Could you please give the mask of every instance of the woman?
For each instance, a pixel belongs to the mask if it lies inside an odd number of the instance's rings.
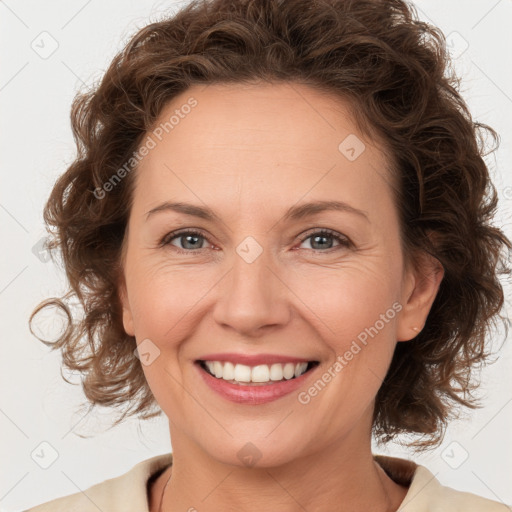
[[[473,122],[455,86],[456,78],[446,73],[447,58],[441,32],[417,20],[410,6],[401,1],[194,1],[173,17],[143,28],[111,64],[98,88],[75,99],[72,116],[79,156],[55,185],[45,210],[45,221],[57,231],[52,247],[61,249],[72,291],[84,305],[84,319],[72,324],[54,346],[62,350],[66,367],[84,372],[84,391],[92,404],[127,407],[124,413],[149,417],[161,410],[168,416],[173,453],[144,461],[126,474],[79,493],[30,509],[37,512],[62,510],[147,511],[296,511],[354,510],[422,512],[431,510],[506,511],[507,505],[443,486],[428,469],[408,460],[372,454],[370,440],[388,441],[402,432],[420,436],[410,445],[421,450],[438,445],[457,404],[474,408],[472,368],[487,360],[487,328],[499,315],[504,300],[498,273],[507,269],[502,251],[512,245],[502,231],[490,224],[498,202],[478,143],[480,132],[493,129]],[[34,311],[55,303],[71,315],[65,302],[53,298]]]

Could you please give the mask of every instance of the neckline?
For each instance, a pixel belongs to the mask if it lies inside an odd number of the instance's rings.
[[[396,483],[405,487],[409,488],[412,482],[418,466],[415,462],[411,460],[379,454],[373,454],[373,458],[392,480]]]
[[[373,458],[377,463],[396,484],[406,487],[409,491],[417,469],[418,465],[412,460],[389,456],[381,454],[372,454]],[[172,466],[173,460],[173,454],[169,453],[164,455],[156,457],[157,468],[154,472],[150,472],[146,482],[146,487],[147,510],[149,511],[150,496],[151,488],[156,481],[168,468]]]
[[[149,502],[149,498],[152,486],[156,481],[168,468],[172,466],[172,462],[162,467],[161,467],[156,471],[152,474],[150,474],[150,475],[146,482],[146,491],[148,499],[148,504]]]

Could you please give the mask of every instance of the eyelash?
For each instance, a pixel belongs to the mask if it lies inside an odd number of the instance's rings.
[[[331,236],[340,244],[339,246],[330,248],[326,250],[322,250],[308,249],[317,253],[329,253],[337,249],[344,248],[348,248],[353,246],[352,242],[349,239],[333,230],[327,229],[322,229],[306,234],[300,241],[301,245],[306,240],[314,236]],[[198,236],[208,241],[208,239],[203,232],[193,229],[184,229],[171,232],[164,236],[160,242],[159,246],[164,247],[170,245],[172,240],[181,236],[188,235]],[[194,250],[187,250],[174,246],[172,246],[174,250],[180,254],[189,254],[198,252],[202,249]]]

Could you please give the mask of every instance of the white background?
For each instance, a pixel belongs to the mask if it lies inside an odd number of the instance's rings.
[[[61,294],[65,290],[64,273],[51,262],[41,262],[31,250],[45,234],[41,210],[56,178],[72,162],[75,148],[69,125],[70,102],[80,86],[99,78],[115,54],[134,32],[177,3],[144,1],[62,1],[45,2],[8,0],[0,3],[1,65],[0,73],[1,137],[0,219],[2,246],[0,258],[0,298],[2,338],[0,416],[0,510],[19,510],[64,495],[80,491],[95,483],[123,473],[142,460],[171,450],[165,417],[143,423],[131,420],[107,432],[111,414],[104,410],[85,417],[78,408],[84,399],[80,387],[67,384],[60,377],[60,357],[36,340],[28,330],[27,319],[37,303],[48,296]],[[512,187],[511,159],[512,133],[512,38],[510,34],[512,4],[509,0],[421,1],[416,2],[421,18],[438,25],[449,38],[458,72],[463,77],[462,91],[476,120],[492,125],[502,136],[501,148],[488,161],[501,197],[499,216],[495,222],[511,237]],[[512,433],[512,351],[509,338],[498,361],[484,370],[481,394],[485,407],[450,425],[441,448],[418,456],[395,443],[386,448],[378,447],[373,451],[409,458],[427,466],[443,484],[511,504]],[[30,456],[36,448],[51,457],[52,449],[38,446],[47,441],[59,456],[48,469],[42,469]],[[30,45],[41,45],[42,37],[46,51],[58,43],[55,53],[42,59]],[[507,302],[508,317],[512,310]]]

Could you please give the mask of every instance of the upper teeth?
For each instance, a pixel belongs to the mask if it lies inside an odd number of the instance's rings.
[[[208,361],[204,361],[210,372],[218,378],[226,380],[234,380],[240,382],[260,382],[278,381],[283,380],[283,377],[288,380],[301,375],[307,370],[308,362],[296,363],[290,363],[282,364],[278,363],[270,365],[258,365],[253,367],[241,364],[234,364],[230,362]]]

